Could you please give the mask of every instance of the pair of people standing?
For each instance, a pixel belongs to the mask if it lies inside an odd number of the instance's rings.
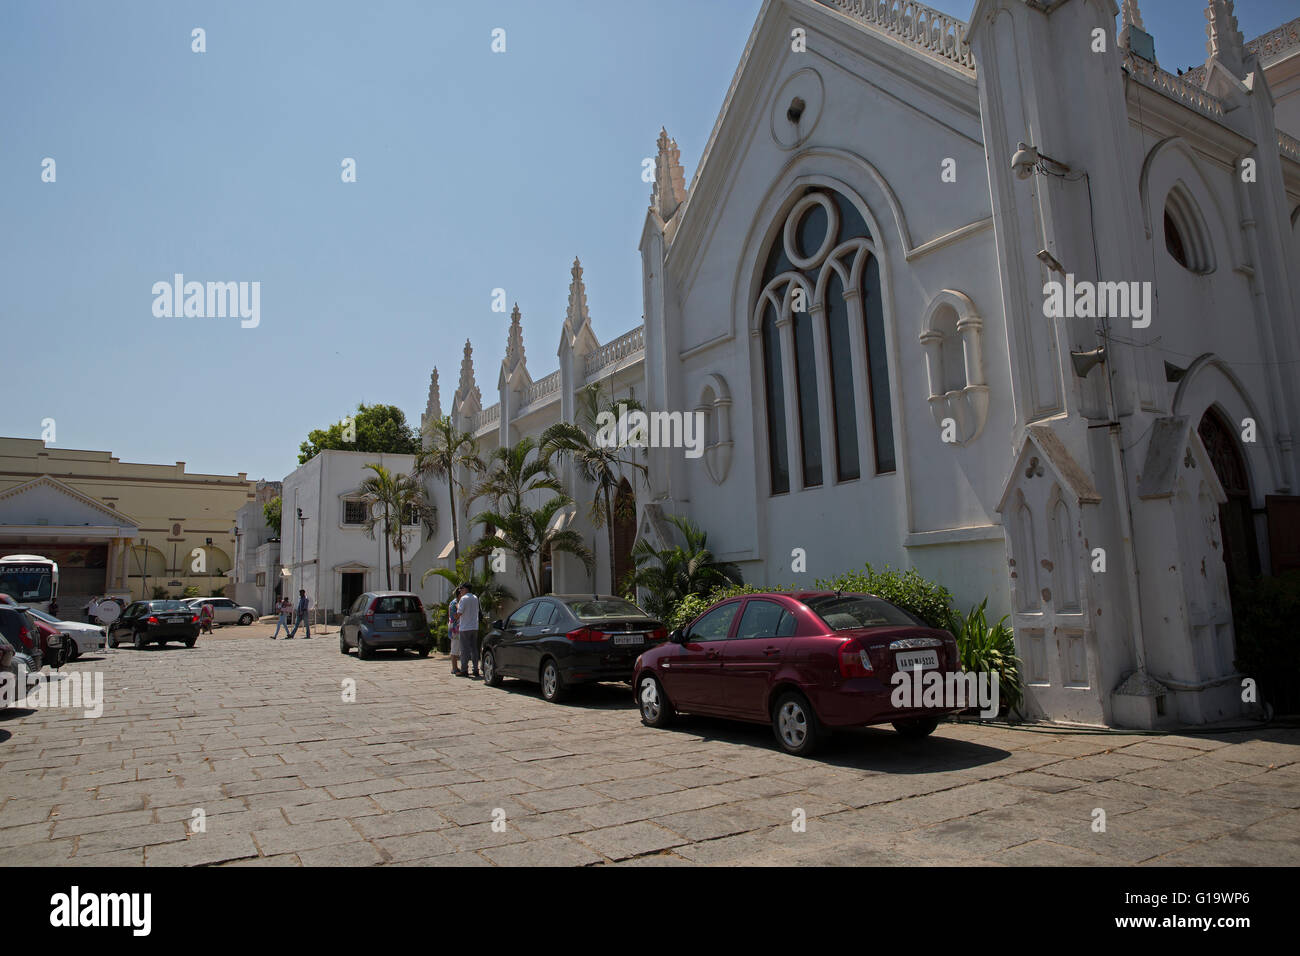
[[[276,639],[282,626],[286,633],[286,640],[293,639],[300,625],[305,627],[305,639],[310,639],[310,624],[308,620],[309,601],[304,589],[300,589],[298,602],[296,619],[291,630],[288,623],[291,615],[290,603],[288,597],[282,597],[277,606],[277,624],[275,632],[271,636],[272,640]]]
[[[463,677],[471,676],[467,668],[472,665],[474,678],[479,680],[479,602],[467,583],[458,587],[449,605],[449,628],[451,639],[451,661],[453,674]]]

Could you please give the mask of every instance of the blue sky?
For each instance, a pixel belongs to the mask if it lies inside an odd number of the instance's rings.
[[[690,180],[758,10],[759,0],[467,2],[124,2],[7,0],[0,9],[0,81],[7,122],[0,143],[0,316],[7,356],[31,356],[23,375],[11,360],[0,435],[39,438],[43,419],[55,418],[59,446],[110,450],[126,461],[185,462],[190,470],[280,478],[296,465],[297,446],[309,430],[340,418],[360,401],[394,403],[418,422],[432,366],[440,367],[444,407],[455,388],[465,336],[475,342],[477,379],[491,403],[509,317],[489,310],[497,286],[521,306],[530,367],[536,377],[553,371],[573,255],[582,256],[595,332],[605,342],[641,322],[639,236],[650,189],[639,176],[661,124],[677,139]],[[152,287],[178,271],[197,281],[261,281],[261,325],[244,330],[237,319],[154,318]],[[1197,0],[1147,0],[1141,5],[1162,66],[1186,66],[1204,60],[1204,20]],[[1296,0],[1240,0],[1237,13],[1247,39],[1297,15]],[[938,0],[939,9],[966,18],[971,0]],[[192,28],[206,29],[207,53],[190,52]],[[339,181],[344,157],[357,160],[357,183]],[[507,53],[491,53],[491,30],[505,28]],[[57,183],[39,180],[44,157],[57,161]]]

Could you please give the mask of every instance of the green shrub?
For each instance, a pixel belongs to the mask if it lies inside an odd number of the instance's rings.
[[[887,566],[878,571],[868,563],[863,571],[844,572],[835,577],[818,579],[815,587],[826,590],[870,593],[910,612],[933,628],[948,628],[953,596],[946,588],[922,577],[913,567],[904,572]]]
[[[1296,638],[1300,625],[1300,571],[1292,571],[1276,577],[1265,577],[1235,585],[1232,592],[1236,645],[1235,667],[1244,675],[1255,679],[1261,700],[1270,703],[1277,714],[1300,714],[1300,642]]]
[[[440,603],[430,606],[430,622],[429,627],[431,636],[438,651],[444,653],[450,653],[450,639],[448,625],[448,606]]]
[[[200,589],[195,585],[185,586],[182,593],[182,597],[185,598],[200,597]]]
[[[1016,710],[1024,697],[1020,669],[1020,662],[1015,652],[1014,634],[1005,615],[995,624],[989,625],[986,619],[987,597],[964,617],[955,612],[950,612],[947,627],[956,637],[962,669],[969,673],[998,674],[1000,710],[1006,711]]]
[[[152,589],[152,596],[154,600],[160,600],[167,599],[169,596],[167,588],[156,584]]]

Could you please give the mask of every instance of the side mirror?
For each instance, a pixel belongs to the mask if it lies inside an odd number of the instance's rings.
[[[669,636],[670,642],[678,644],[686,644],[686,634],[685,630],[681,628],[677,628],[672,631]]]
[[[501,631],[505,630],[505,621],[499,619],[492,622],[492,627],[496,630]]]

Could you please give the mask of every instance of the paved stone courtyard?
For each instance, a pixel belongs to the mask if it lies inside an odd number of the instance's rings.
[[[565,705],[546,705],[533,687],[508,680],[501,690],[451,676],[446,658],[386,657],[365,663],[339,654],[336,632],[286,643],[268,641],[262,624],[205,636],[195,649],[123,649],[83,659],[68,670],[104,672],[104,716],[87,720],[79,710],[17,709],[0,714],[0,862],[11,865],[234,865],[797,864],[820,865],[1005,864],[1298,865],[1300,851],[1300,730],[1285,729],[1178,736],[1105,735],[947,723],[927,741],[906,741],[884,728],[839,735],[813,760],[778,752],[767,728],[692,717],[665,731],[642,727],[626,686],[605,685],[580,691]],[[196,808],[206,816],[205,832],[189,832]],[[1105,833],[1092,832],[1096,808],[1106,811]],[[355,679],[356,702],[342,702],[348,678]]]

